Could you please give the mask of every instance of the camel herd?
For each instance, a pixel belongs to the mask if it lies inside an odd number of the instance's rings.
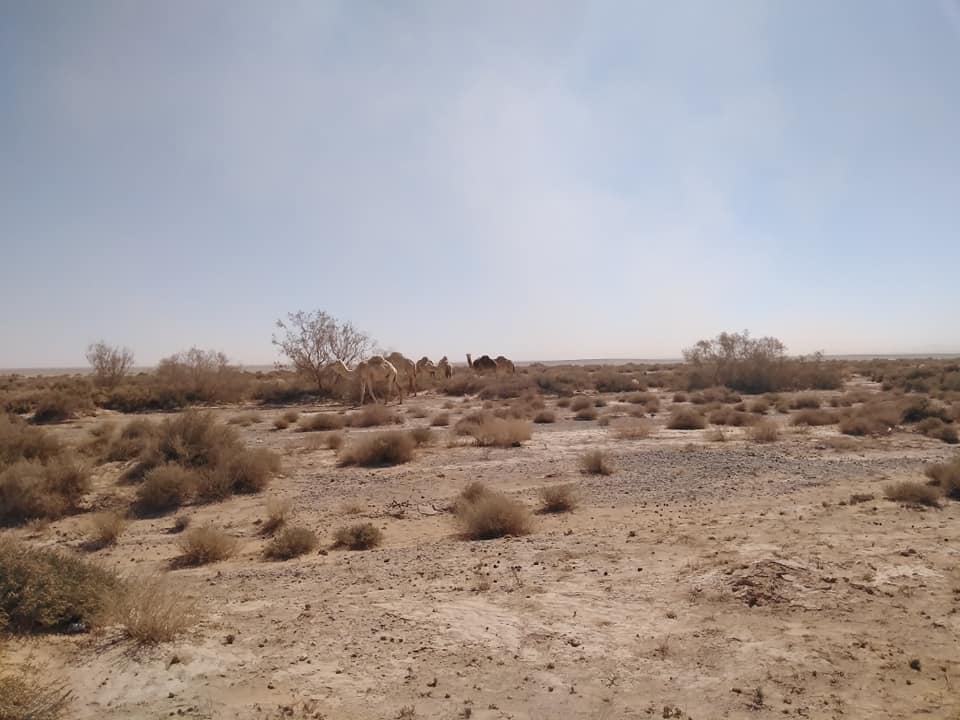
[[[425,356],[415,363],[397,351],[386,356],[376,355],[358,363],[352,371],[342,360],[334,360],[324,368],[324,373],[351,383],[358,383],[360,388],[360,404],[362,405],[368,393],[375,403],[377,399],[374,388],[378,386],[386,386],[386,399],[396,393],[401,404],[405,393],[415,396],[419,388],[419,379],[451,378],[454,374],[453,367],[445,356],[435,363]],[[467,353],[467,366],[470,371],[480,374],[512,374],[516,372],[514,363],[502,355],[494,359],[485,354],[475,360]]]

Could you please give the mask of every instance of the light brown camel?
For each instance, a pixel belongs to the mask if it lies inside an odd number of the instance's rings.
[[[486,354],[474,361],[468,352],[467,359],[468,367],[478,373],[482,374],[491,372],[495,373],[497,370],[497,363]]]
[[[513,362],[507,358],[501,355],[494,360],[498,374],[500,373],[507,374],[515,374],[515,367]]]
[[[445,355],[437,362],[437,370],[443,378],[448,378],[452,377],[453,373],[453,369]]]
[[[426,355],[416,362],[416,368],[418,381],[421,378],[435,380],[437,375],[437,367]]]
[[[400,377],[398,377],[398,383],[403,384],[410,393],[415,397],[417,390],[417,367],[414,362],[398,352],[392,352],[386,358],[396,369]]]
[[[374,402],[378,401],[374,391],[375,384],[379,382],[385,382],[387,387],[387,400],[395,388],[399,396],[399,402],[403,403],[403,391],[397,380],[397,370],[391,363],[381,356],[377,355],[357,364],[356,368],[351,370],[340,360],[336,360],[329,364],[324,370],[329,370],[335,373],[340,377],[352,382],[359,379],[360,387],[360,405],[362,405],[368,391]]]

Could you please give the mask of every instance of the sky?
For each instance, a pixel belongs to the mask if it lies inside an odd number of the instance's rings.
[[[382,347],[412,356],[503,354],[519,360],[674,357],[697,340],[730,329],[780,337],[792,353],[960,352],[960,0],[607,1],[503,0],[468,2],[164,0],[0,0],[0,367],[81,366],[87,344],[99,339],[131,348],[141,366],[192,346],[222,350],[237,363],[262,364],[278,359],[270,340],[276,320],[291,311],[322,309],[369,332]]]

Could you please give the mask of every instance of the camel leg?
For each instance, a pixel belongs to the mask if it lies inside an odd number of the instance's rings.
[[[399,403],[402,404],[403,402],[403,389],[396,376],[392,376],[391,380],[398,394],[399,398]]]
[[[374,392],[374,382],[371,381],[369,384],[369,393],[374,402],[375,403],[379,402]]]

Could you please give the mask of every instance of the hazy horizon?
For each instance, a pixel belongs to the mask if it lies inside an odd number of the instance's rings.
[[[269,341],[275,321],[290,311],[322,309],[369,332],[385,348],[460,361],[466,352],[526,358],[674,358],[694,342],[726,330],[778,336],[791,354],[878,355],[960,353],[959,242],[960,128],[960,0],[814,2],[530,2],[373,4],[342,2],[263,4],[92,1],[80,4],[50,1],[0,4],[0,227],[0,368],[82,367],[86,345],[99,339],[130,347],[144,367],[191,346],[220,350],[243,365],[267,365],[278,359]]]

